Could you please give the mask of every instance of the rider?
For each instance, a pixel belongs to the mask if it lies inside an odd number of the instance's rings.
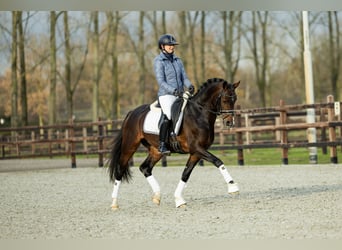
[[[163,120],[161,124],[159,138],[160,142],[159,147],[159,151],[164,155],[170,155],[170,150],[166,146],[166,140],[171,122],[171,107],[177,97],[181,95],[184,91],[184,87],[187,87],[190,93],[194,94],[194,88],[185,72],[184,66],[182,60],[174,54],[175,46],[179,44],[173,36],[169,34],[165,34],[159,37],[158,46],[161,51],[159,55],[154,58],[154,71],[159,87],[158,98],[163,114]]]

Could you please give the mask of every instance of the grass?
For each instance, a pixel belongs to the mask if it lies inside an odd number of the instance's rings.
[[[253,165],[282,165],[282,154],[281,149],[275,148],[268,148],[264,149],[243,150],[244,160],[244,166]],[[306,148],[291,148],[288,152],[288,164],[309,164],[309,150]],[[237,150],[210,150],[210,152],[219,158],[223,161],[225,165],[230,166],[238,166],[237,155]],[[185,166],[188,158],[188,154],[173,154],[167,158],[167,166]],[[317,148],[317,152],[318,164],[330,164],[330,158],[329,149],[328,147],[327,154],[323,154],[321,148]],[[143,160],[147,157],[147,153],[143,152],[136,152],[133,158],[134,162],[134,166],[139,166]],[[87,155],[77,155],[76,158],[78,159],[91,158],[95,158],[99,157],[95,154],[91,154]],[[342,152],[341,147],[337,147],[337,152],[338,162],[342,161]],[[65,158],[65,156],[55,156],[52,158],[56,159]],[[204,161],[204,165],[207,166],[212,165],[208,162]],[[156,166],[162,166],[162,161],[159,161]],[[109,155],[105,155],[105,157],[109,157]]]
[[[248,166],[249,165],[282,165],[282,156],[281,149],[275,148],[269,148],[265,149],[259,149],[245,150],[243,151],[244,157],[244,164]],[[291,148],[288,152],[288,164],[309,164],[309,150],[306,148]],[[238,165],[237,156],[237,151],[235,150],[224,151],[220,150],[211,150],[210,152],[217,156],[227,165]],[[167,157],[167,166],[185,166],[188,156],[188,155],[173,154],[169,157]],[[328,148],[327,154],[323,154],[321,148],[317,148],[317,152],[318,164],[331,164],[330,159],[329,150]],[[144,153],[136,153],[134,156],[134,165],[138,167],[144,158],[145,160],[146,154]],[[340,149],[338,149],[338,156],[339,160],[342,157],[342,153]],[[207,166],[211,164],[205,161],[203,164]],[[156,165],[161,167],[161,161]]]

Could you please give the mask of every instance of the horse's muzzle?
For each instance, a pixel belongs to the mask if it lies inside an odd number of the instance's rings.
[[[229,128],[230,128],[234,127],[235,123],[235,120],[233,115],[229,115],[223,118],[223,122],[224,126],[225,126]]]

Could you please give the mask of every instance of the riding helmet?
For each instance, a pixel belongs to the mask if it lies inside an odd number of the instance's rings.
[[[173,36],[169,34],[165,34],[161,36],[160,37],[158,42],[159,48],[160,49],[162,49],[162,45],[177,45],[179,44],[174,37],[175,36]]]

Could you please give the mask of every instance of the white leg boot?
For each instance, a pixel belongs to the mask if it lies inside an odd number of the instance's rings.
[[[121,182],[122,181],[115,180],[114,185],[114,186],[112,194],[112,204],[111,206],[112,210],[117,210],[119,207],[117,199],[118,195]]]
[[[176,208],[181,207],[186,205],[186,201],[183,199],[182,194],[183,191],[186,186],[186,183],[181,180],[179,181],[181,182],[179,182],[174,194],[176,206]]]
[[[228,193],[231,194],[237,194],[239,192],[239,188],[237,183],[234,182],[232,177],[231,176],[228,172],[225,166],[223,165],[222,164],[219,168],[220,172],[222,175],[228,186]]]
[[[150,176],[146,178],[148,182],[152,189],[153,193],[152,200],[154,204],[160,205],[161,197],[160,187],[157,181],[152,174],[151,176]]]

